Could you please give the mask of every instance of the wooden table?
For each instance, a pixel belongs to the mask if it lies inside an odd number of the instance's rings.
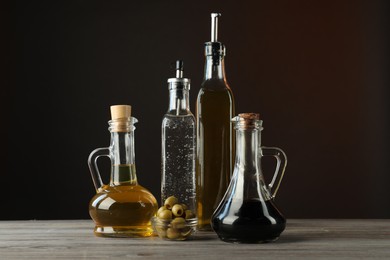
[[[68,220],[60,221],[0,221],[0,259],[116,259],[167,259],[171,260],[192,259],[329,259],[390,259],[390,220],[288,220],[287,228],[277,242],[263,244],[233,244],[220,241],[213,232],[197,232],[191,240],[174,242],[161,240],[157,237],[138,239],[99,238],[93,235],[93,222],[89,220]]]

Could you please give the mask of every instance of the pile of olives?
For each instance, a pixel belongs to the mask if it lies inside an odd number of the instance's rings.
[[[157,213],[157,217],[155,221],[155,228],[160,238],[165,238],[175,240],[183,240],[187,238],[194,230],[196,224],[195,215],[191,210],[189,210],[185,204],[181,204],[176,197],[170,195],[165,201],[163,206],[158,209]]]

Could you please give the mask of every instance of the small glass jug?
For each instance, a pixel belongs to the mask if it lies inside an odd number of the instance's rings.
[[[251,113],[243,113],[232,119],[236,133],[236,154],[235,165],[232,178],[229,186],[222,200],[212,216],[212,227],[221,240],[228,242],[245,243],[258,243],[274,241],[278,238],[285,228],[286,220],[275,205],[273,200],[276,194],[283,176],[287,162],[287,158],[284,152],[278,148],[261,146],[261,141],[262,122],[259,118],[259,114]],[[271,182],[267,187],[264,180],[261,167],[261,158],[264,156],[273,156],[277,159],[276,170]]]
[[[95,149],[90,155],[88,159],[88,163],[97,193],[91,200],[89,206],[89,212],[96,225],[94,231],[96,236],[121,237],[145,237],[153,235],[153,231],[151,223],[151,218],[156,214],[157,208],[157,202],[153,194],[139,184],[137,180],[135,162],[134,133],[135,128],[134,124],[137,123],[137,119],[131,116],[131,107],[126,105],[111,106],[111,113],[112,119],[109,123],[109,129],[111,133],[111,142],[109,147]],[[110,182],[108,185],[103,184],[96,161],[101,156],[106,156],[110,158],[112,166]]]

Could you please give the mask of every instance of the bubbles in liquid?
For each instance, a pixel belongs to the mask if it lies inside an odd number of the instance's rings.
[[[177,116],[165,115],[163,122],[162,158],[162,191],[161,198],[163,202],[168,197],[173,195],[179,199],[183,203],[187,205],[190,209],[195,210],[195,147],[196,143],[195,134],[195,120],[193,115]]]

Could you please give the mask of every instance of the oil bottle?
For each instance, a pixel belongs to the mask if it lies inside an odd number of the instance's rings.
[[[169,105],[168,110],[164,116],[162,122],[162,162],[161,167],[162,171],[161,182],[161,205],[164,205],[164,201],[170,196],[174,196],[182,203],[184,203],[194,214],[196,211],[196,194],[195,178],[196,136],[196,130],[195,118],[190,109],[189,101],[190,79],[183,77],[183,61],[179,60],[176,63],[176,77],[168,79],[169,93]]]
[[[157,202],[154,196],[145,188],[138,184],[136,173],[135,160],[134,137],[135,123],[137,123],[137,119],[131,116],[131,107],[126,105],[111,106],[111,114],[112,120],[109,121],[109,130],[111,134],[111,142],[109,147],[95,149],[90,155],[88,159],[88,163],[91,174],[97,193],[91,200],[89,206],[89,212],[96,225],[94,231],[95,235],[99,236],[116,237],[147,237],[153,234],[151,219],[156,214],[157,208]],[[111,176],[109,184],[103,184],[96,162],[100,156],[108,156],[111,160]]]
[[[234,158],[234,150],[233,135],[230,120],[234,114],[234,99],[233,94],[226,80],[224,67],[225,47],[222,43],[218,41],[218,21],[219,13],[211,13],[211,41],[205,43],[205,55],[206,59],[204,75],[204,79],[197,98],[196,108],[197,124],[197,168],[196,172],[197,182],[197,200],[198,228],[201,230],[211,230],[210,222],[211,216],[222,198],[228,186],[232,171],[232,158]]]

